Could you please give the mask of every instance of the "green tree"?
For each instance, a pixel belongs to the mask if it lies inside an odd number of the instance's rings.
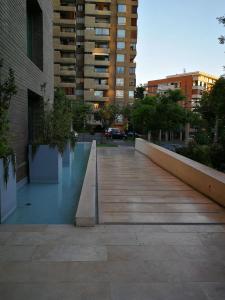
[[[101,121],[104,128],[107,129],[116,121],[117,117],[121,114],[121,110],[119,106],[115,104],[107,104],[102,107],[95,113],[95,117]]]
[[[12,150],[10,146],[9,139],[10,141],[9,133],[10,129],[9,122],[9,118],[8,114],[12,97],[17,94],[17,88],[16,88],[14,72],[11,68],[9,69],[7,78],[2,81],[1,78],[1,70],[3,66],[3,60],[0,60],[0,157],[5,157],[5,158],[10,154],[12,154]]]
[[[92,109],[90,104],[87,104],[79,102],[74,102],[72,106],[72,113],[73,125],[73,129],[79,132],[84,130],[86,127],[89,115],[92,113]]]
[[[145,89],[143,85],[140,85],[136,87],[135,91],[134,95],[135,93],[135,98],[138,99],[143,99],[145,96],[144,91],[145,93]]]
[[[219,22],[220,23],[225,26],[225,16],[221,16],[223,17],[219,17],[217,18]],[[220,44],[224,44],[225,42],[225,36],[223,35],[222,34],[219,38],[219,40]]]

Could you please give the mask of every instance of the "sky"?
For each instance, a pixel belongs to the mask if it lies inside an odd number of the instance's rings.
[[[159,79],[174,74],[183,73],[184,69],[188,72],[197,71],[202,71],[219,76],[223,74],[223,70],[222,66],[225,65],[225,45],[218,44],[218,37],[225,33],[225,27],[218,23],[216,17],[225,15],[225,0],[190,0],[186,1],[182,0],[162,0],[158,1],[148,0],[139,0],[138,23],[138,43],[137,48],[138,54],[136,58],[137,66],[137,84],[145,83],[149,80]]]

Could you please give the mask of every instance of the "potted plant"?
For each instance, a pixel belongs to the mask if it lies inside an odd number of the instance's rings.
[[[16,161],[14,152],[10,146],[9,139],[9,122],[8,113],[10,105],[11,99],[16,93],[16,89],[14,73],[12,69],[9,69],[8,76],[2,83],[1,78],[1,72],[0,75],[0,223],[4,222],[5,219],[15,210],[17,205],[16,198]],[[3,66],[3,60],[0,60],[0,72]]]
[[[71,119],[70,104],[61,90],[57,89],[55,93],[55,97],[53,105],[51,104],[43,98],[42,104],[43,106],[41,110],[42,112],[39,118],[39,124],[36,124],[36,134],[29,148],[29,176],[30,182],[37,183],[58,183],[61,181],[62,169],[62,157],[68,143],[70,133]]]

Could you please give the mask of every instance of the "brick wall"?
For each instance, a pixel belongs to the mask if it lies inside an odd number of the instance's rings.
[[[2,78],[7,74],[7,70],[10,66],[15,71],[16,83],[18,90],[17,95],[13,98],[10,109],[11,133],[11,137],[12,145],[17,155],[17,178],[19,180],[26,176],[27,162],[28,125],[28,89],[41,96],[42,92],[40,86],[45,82],[47,83],[46,90],[46,96],[53,101],[53,58],[52,35],[52,20],[53,12],[51,0],[37,0],[43,13],[43,72],[27,57],[27,30],[26,7],[26,0],[1,0],[0,11],[0,58],[4,58],[4,66],[2,72]],[[30,3],[36,0],[28,0]]]

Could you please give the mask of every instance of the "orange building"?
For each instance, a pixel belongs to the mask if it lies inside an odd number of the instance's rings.
[[[198,103],[201,98],[204,91],[210,90],[213,85],[218,78],[218,77],[202,72],[197,71],[197,72],[186,73],[167,76],[165,79],[154,80],[148,82],[148,95],[151,96],[159,94],[163,94],[170,90],[181,89],[186,98],[186,99],[183,103],[184,107],[189,109],[193,109]]]

